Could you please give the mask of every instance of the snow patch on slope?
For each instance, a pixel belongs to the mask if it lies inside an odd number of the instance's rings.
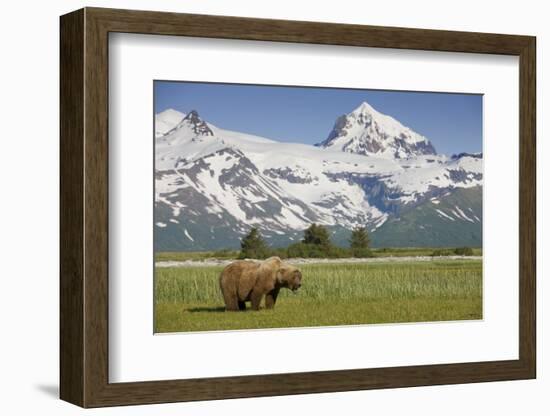
[[[185,116],[185,114],[173,109],[168,109],[164,111],[155,115],[155,136],[156,138],[160,137],[165,134],[172,129],[179,123],[182,121]]]

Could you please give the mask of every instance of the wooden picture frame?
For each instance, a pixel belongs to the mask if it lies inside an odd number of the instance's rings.
[[[443,31],[214,16],[91,8],[86,8],[62,16],[60,21],[61,107],[61,153],[60,340],[60,395],[62,399],[83,407],[93,407],[344,391],[536,378],[536,311],[535,296],[536,236],[535,61],[535,37],[525,36]],[[108,35],[112,32],[285,42],[510,55],[518,56],[520,69],[519,113],[520,125],[519,324],[519,359],[515,360],[348,370],[124,383],[110,383],[108,377],[108,171]]]

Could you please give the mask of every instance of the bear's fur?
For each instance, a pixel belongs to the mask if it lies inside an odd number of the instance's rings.
[[[259,310],[261,301],[265,294],[265,306],[268,310],[274,307],[280,288],[286,288],[296,291],[301,285],[302,274],[297,268],[281,261],[280,257],[272,257],[260,262],[242,260],[233,262],[224,268],[220,276],[220,286],[227,311],[246,310],[245,302],[250,301],[253,310]]]

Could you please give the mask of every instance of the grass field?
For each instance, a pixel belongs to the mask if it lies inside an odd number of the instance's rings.
[[[311,264],[299,266],[303,274],[302,287],[296,294],[282,289],[274,310],[235,312],[225,312],[218,281],[222,267],[201,267],[157,268],[155,279],[155,332],[172,332],[317,326],[482,319],[482,262],[478,260],[434,260],[427,262],[402,262],[359,264]]]

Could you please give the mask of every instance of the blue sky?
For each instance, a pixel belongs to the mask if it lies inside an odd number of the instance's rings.
[[[379,111],[395,118],[405,125],[428,138],[439,153],[482,152],[482,95],[460,94],[326,88],[285,87],[275,86],[155,81],[154,85],[155,103],[155,113],[171,108],[186,113],[195,109],[203,119],[221,128],[253,134],[280,141],[314,144],[324,140],[330,132],[337,117],[352,111],[365,100]]]

